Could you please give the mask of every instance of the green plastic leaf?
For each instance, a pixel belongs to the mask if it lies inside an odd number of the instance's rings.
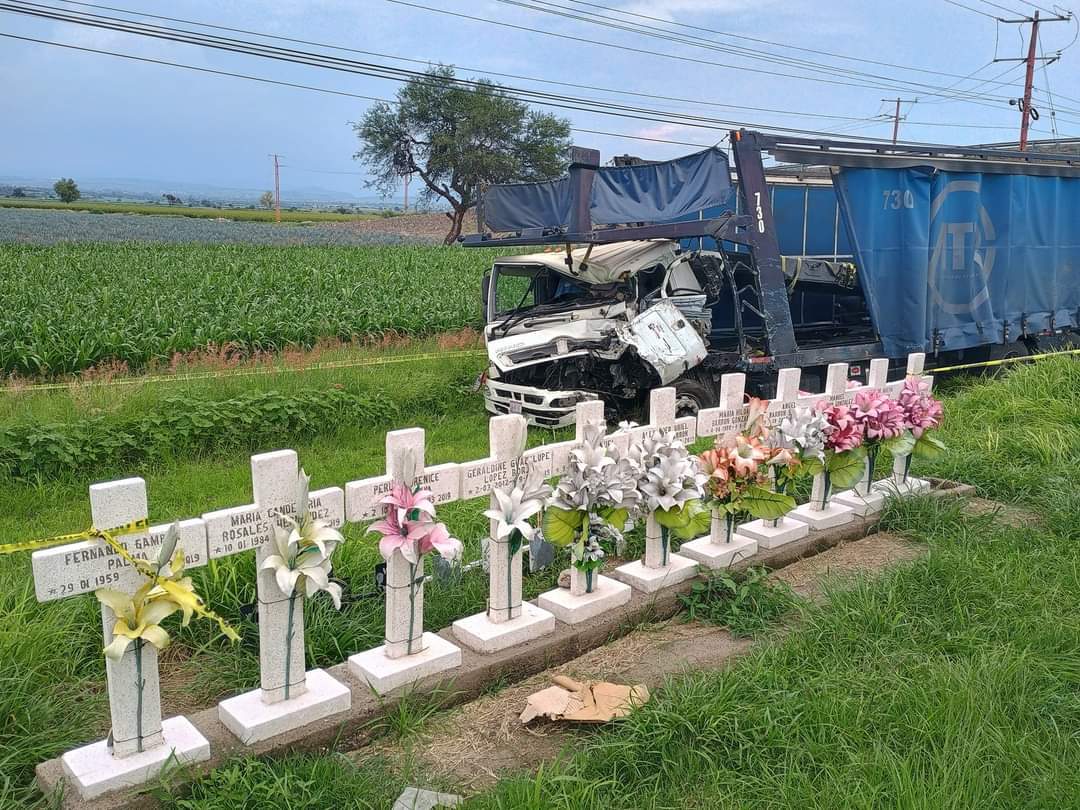
[[[710,529],[711,517],[711,511],[699,500],[693,500],[684,505],[682,511],[686,514],[687,522],[681,527],[672,531],[680,540],[690,540],[708,533]]]
[[[675,530],[683,527],[689,522],[690,518],[689,512],[684,508],[675,508],[667,510],[658,509],[654,512],[654,516],[658,524],[664,527]]]
[[[804,475],[811,476],[816,475],[824,471],[824,464],[817,458],[810,457],[803,460],[799,467],[799,475]]]
[[[922,436],[915,442],[913,450],[913,456],[920,459],[927,460],[939,457],[947,448],[942,441],[932,434],[924,432]]]
[[[775,519],[781,517],[796,507],[796,501],[790,496],[781,494],[762,487],[754,486],[748,488],[740,500],[740,507],[758,519]]]
[[[544,538],[556,546],[565,547],[573,543],[582,525],[585,514],[579,510],[567,510],[552,506],[545,510],[543,520],[543,532]]]
[[[626,508],[606,508],[598,511],[599,516],[616,529],[621,531],[625,525],[630,514]]]
[[[882,442],[882,447],[888,451],[894,457],[904,457],[911,453],[916,443],[914,436],[910,432],[906,431],[898,437]]]
[[[832,487],[834,491],[851,488],[861,480],[865,467],[865,448],[859,447],[854,450],[834,454],[826,460],[826,466],[829,472]]]

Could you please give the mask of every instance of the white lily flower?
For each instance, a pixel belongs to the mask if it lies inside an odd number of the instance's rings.
[[[291,597],[298,589],[309,598],[321,591],[327,592],[339,610],[342,594],[340,585],[329,580],[332,569],[331,556],[337,545],[343,541],[343,535],[324,521],[311,519],[308,500],[309,477],[301,470],[298,486],[297,519],[284,516],[292,529],[274,524],[272,540],[275,552],[266,558],[261,566],[262,570],[272,570],[278,587],[285,596]]]

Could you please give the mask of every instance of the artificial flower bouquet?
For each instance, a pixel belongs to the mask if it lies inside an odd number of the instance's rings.
[[[656,553],[651,544],[658,544],[658,567],[667,567],[670,557],[670,541],[672,533],[681,540],[691,540],[709,530],[710,514],[703,501],[705,494],[704,486],[708,478],[701,469],[698,459],[669,431],[661,431],[654,436],[647,438],[630,450],[639,457],[641,473],[639,488],[642,497],[641,508],[647,517],[646,536],[646,561]]]
[[[763,417],[767,404],[763,400],[751,399],[747,423],[742,433],[718,436],[712,449],[703,452],[700,456],[701,468],[707,476],[705,487],[707,503],[712,510],[714,520],[723,519],[722,540],[717,535],[714,521],[713,541],[731,543],[734,530],[734,521],[737,513],[746,512],[756,518],[772,520],[779,518],[795,507],[794,499],[785,493],[769,489],[769,461],[779,456],[777,449],[768,445],[768,432],[763,423]]]
[[[539,532],[532,519],[541,513],[552,493],[551,487],[531,470],[522,481],[516,481],[510,489],[493,489],[493,496],[497,505],[485,511],[485,516],[495,521],[494,540],[507,543],[506,589],[508,604],[502,607],[492,605],[488,608],[511,611],[515,607],[513,586],[515,571],[519,573],[521,564],[517,556],[526,542],[531,541]]]
[[[822,400],[814,407],[824,420],[824,458],[819,467],[811,460],[807,468],[815,474],[815,483],[811,498],[811,508],[818,510],[827,510],[834,489],[847,489],[855,485],[863,475],[865,466],[864,426],[855,416],[853,409],[847,405],[835,404]]]
[[[462,552],[462,543],[451,536],[445,524],[436,521],[436,512],[431,492],[418,486],[395,481],[390,493],[381,500],[388,507],[384,519],[373,524],[369,530],[381,535],[379,546],[380,552],[389,565],[398,553],[409,566],[408,579],[410,609],[406,655],[415,653],[414,644],[417,636],[416,601],[424,582],[423,557],[434,550],[447,559],[458,559]]]
[[[598,581],[597,570],[602,567],[605,554],[602,541],[617,543],[630,516],[637,508],[640,498],[637,488],[641,467],[631,452],[622,453],[612,444],[606,441],[602,427],[587,426],[583,443],[570,452],[570,470],[562,476],[554,492],[552,503],[543,514],[543,534],[548,541],[559,547],[569,547],[571,551],[571,593],[577,596],[594,591]]]
[[[914,377],[909,377],[904,382],[896,402],[903,416],[904,429],[910,434],[910,443],[888,447],[894,459],[894,484],[900,488],[906,488],[909,482],[909,474],[912,458],[933,459],[946,449],[944,443],[930,432],[940,427],[943,416],[942,402],[931,395],[929,383]]]

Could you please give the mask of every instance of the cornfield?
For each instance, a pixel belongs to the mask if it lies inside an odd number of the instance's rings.
[[[106,361],[123,361],[134,370],[181,353],[227,344],[245,351],[273,351],[288,347],[307,347],[324,338],[363,340],[391,332],[422,335],[479,324],[480,278],[493,259],[493,252],[422,246],[310,247],[272,247],[248,245],[177,245],[120,243],[41,246],[0,244],[0,370],[31,376],[51,376],[79,371]]]

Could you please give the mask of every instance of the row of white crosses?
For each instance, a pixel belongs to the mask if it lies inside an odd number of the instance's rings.
[[[301,472],[295,451],[283,450],[251,457],[253,503],[181,521],[179,542],[189,569],[233,554],[256,552],[261,687],[221,702],[219,718],[243,743],[252,744],[349,710],[352,690],[322,669],[306,670],[303,593],[287,596],[262,564],[272,552],[273,527],[295,512]],[[522,601],[522,548],[510,555],[508,543],[497,538],[493,523],[489,541],[489,597],[487,610],[453,623],[453,638],[479,653],[493,653],[554,632],[556,618],[574,625],[629,602],[632,587],[648,592],[694,576],[698,564],[715,569],[803,535],[814,525],[812,505],[795,510],[791,518],[745,524],[733,532],[715,518],[709,535],[681,545],[680,554],[663,553],[655,520],[647,520],[644,559],[620,567],[588,593],[560,587],[539,596],[536,606]],[[593,401],[578,404],[576,439],[526,450],[526,423],[520,415],[495,416],[489,420],[489,457],[478,461],[426,466],[424,430],[416,428],[386,434],[386,474],[309,493],[310,515],[336,528],[346,522],[366,524],[381,517],[388,507],[382,502],[395,481],[429,490],[436,505],[488,495],[522,482],[530,470],[550,479],[566,472],[572,448],[583,440],[586,428],[605,425],[603,402]],[[70,752],[61,759],[68,778],[84,799],[151,780],[168,761],[195,762],[209,758],[209,742],[184,716],[161,720],[157,658],[153,646],[136,641],[119,661],[106,661],[112,728],[109,739]],[[385,644],[349,657],[348,672],[381,694],[461,665],[461,648],[441,635],[423,631],[424,560],[412,564],[397,550],[387,562]],[[146,580],[101,540],[96,539],[36,552],[32,558],[38,601],[49,601],[108,588],[132,593]],[[729,374],[722,377],[719,407],[677,419],[674,388],[652,391],[648,425],[615,431],[608,439],[621,449],[663,429],[688,444],[696,438],[738,432],[745,426],[744,374]],[[146,482],[134,478],[90,486],[93,525],[108,528],[147,518]],[[788,409],[817,402],[823,395],[800,396],[798,369],[784,369],[768,413],[775,424]],[[168,525],[117,538],[135,558],[155,559]],[[824,397],[837,401],[850,401],[846,363],[830,365]],[[885,385],[886,361],[873,361],[868,385],[898,395],[901,382]],[[104,642],[110,643],[116,616],[103,605]],[[923,355],[909,357],[908,375],[921,375]],[[893,489],[907,476],[903,459],[898,459]],[[922,485],[909,478],[908,491]]]

